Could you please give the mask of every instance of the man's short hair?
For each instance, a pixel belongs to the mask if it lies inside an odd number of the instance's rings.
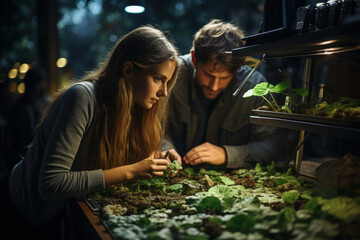
[[[196,65],[200,62],[206,64],[212,61],[219,63],[225,67],[230,73],[235,73],[240,66],[244,64],[245,58],[241,56],[233,57],[231,53],[226,53],[226,51],[230,51],[235,48],[243,47],[244,43],[241,39],[244,35],[242,30],[233,24],[224,22],[218,19],[212,19],[208,24],[204,25],[201,29],[197,31],[194,37],[192,50],[194,50],[194,55],[196,59]]]

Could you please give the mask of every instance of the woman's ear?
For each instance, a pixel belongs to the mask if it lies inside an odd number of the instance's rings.
[[[133,72],[134,68],[133,63],[132,63],[128,61],[124,63],[122,67],[122,74],[125,79],[129,79],[130,78],[133,76]]]

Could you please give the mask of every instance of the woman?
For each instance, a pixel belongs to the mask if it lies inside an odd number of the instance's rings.
[[[136,29],[126,35],[118,42],[105,63],[97,70],[89,74],[79,83],[73,85],[56,99],[45,115],[38,129],[32,145],[22,161],[14,167],[10,175],[9,186],[11,199],[21,216],[28,222],[41,225],[51,221],[57,214],[61,213],[71,198],[80,198],[94,191],[100,191],[107,187],[122,181],[163,175],[168,163],[159,152],[164,131],[166,102],[166,97],[173,86],[178,72],[178,55],[176,50],[161,31],[149,26]]]

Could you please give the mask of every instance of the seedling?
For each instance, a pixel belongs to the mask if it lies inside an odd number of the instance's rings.
[[[258,84],[252,89],[249,89],[243,96],[243,98],[245,98],[253,96],[259,96],[261,97],[268,103],[272,110],[276,111],[280,111],[282,110],[287,112],[291,112],[291,110],[287,105],[280,107],[278,103],[276,101],[273,95],[273,93],[282,94],[286,95],[288,100],[292,96],[284,91],[290,88],[291,84],[290,82],[281,82],[276,85],[275,86],[267,82],[263,82]],[[306,96],[308,95],[308,91],[306,89],[300,88],[292,88],[289,90],[296,94],[302,96]],[[269,94],[273,102],[273,103],[268,100],[265,96],[267,95]]]

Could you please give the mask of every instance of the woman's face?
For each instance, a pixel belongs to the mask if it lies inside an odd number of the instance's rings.
[[[167,88],[168,82],[172,77],[174,73],[176,65],[174,60],[167,60],[156,67],[152,69],[139,72],[134,74],[134,98],[135,102],[141,106],[146,109],[151,109],[153,105],[157,103],[161,97],[165,97],[168,95]]]

